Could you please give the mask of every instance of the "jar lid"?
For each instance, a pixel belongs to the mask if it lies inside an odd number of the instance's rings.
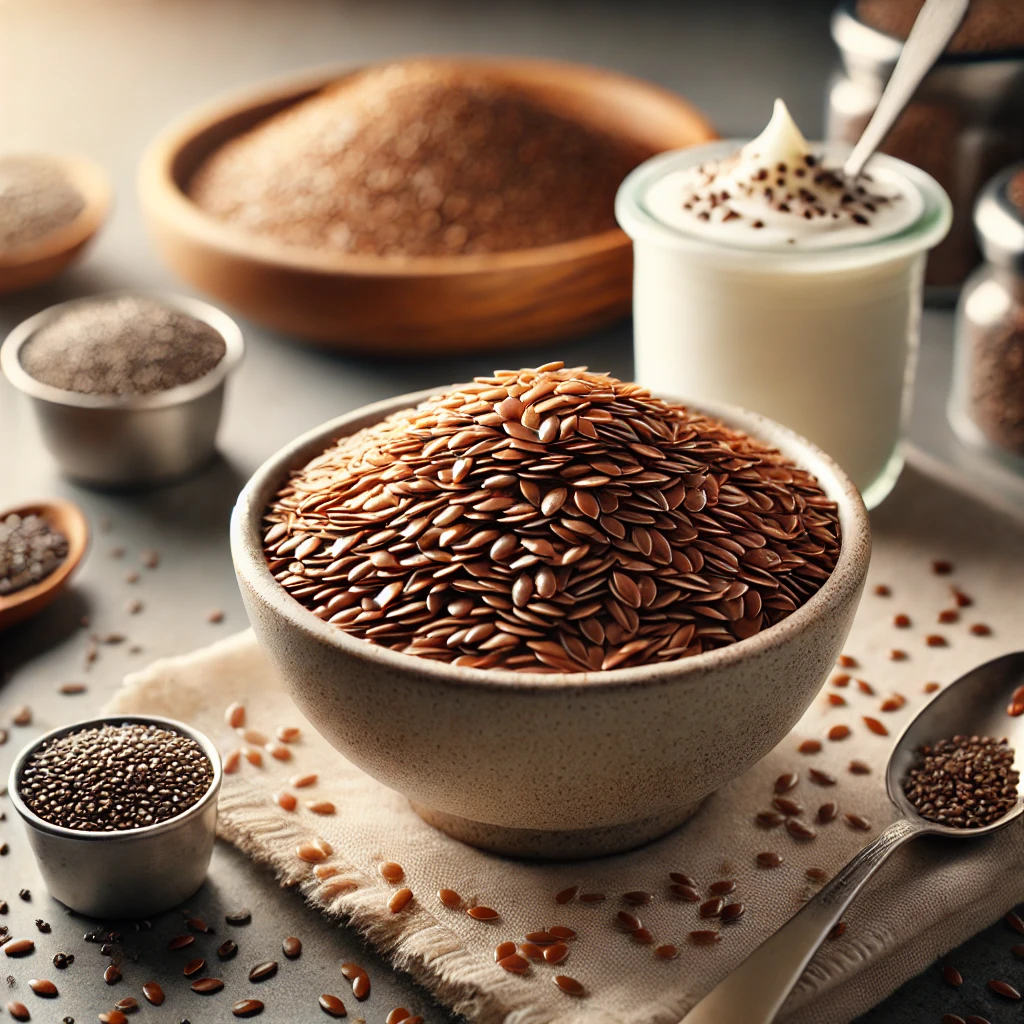
[[[989,262],[1024,274],[1024,161],[1006,168],[987,183],[978,196],[974,214],[974,221],[983,255]]]

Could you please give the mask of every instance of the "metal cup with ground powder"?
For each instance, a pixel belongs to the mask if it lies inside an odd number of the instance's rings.
[[[85,208],[85,199],[56,161],[35,155],[0,155],[0,257],[40,240],[72,223]]]
[[[18,780],[19,796],[34,813],[49,823],[76,830],[95,832],[121,831],[149,826],[174,818],[198,803],[213,783],[214,771],[209,758],[195,739],[156,725],[128,723],[87,728],[51,740],[34,751],[25,763]]]
[[[555,244],[614,229],[614,196],[620,181],[651,152],[566,115],[526,90],[482,70],[455,69],[442,62],[410,61],[366,70],[328,87],[215,149],[187,185],[190,196],[203,211],[248,233],[296,246],[374,256],[436,256],[510,251]]]
[[[53,572],[67,557],[69,546],[65,536],[51,527],[42,516],[34,515],[22,516],[12,513],[0,521],[0,596],[16,592],[41,581]]]
[[[19,352],[21,367],[37,381],[66,391],[107,396],[151,395],[190,383],[208,374],[226,354],[224,338],[208,324],[157,299],[144,296],[120,295],[102,297],[74,304],[36,331]]]
[[[837,507],[811,473],[739,430],[604,374],[552,363],[535,369],[503,371],[462,384],[339,441],[292,474],[272,499],[265,516],[264,549],[271,570],[284,589],[319,618],[357,637],[410,655],[472,667],[538,672],[585,672],[672,661],[741,641],[780,621],[811,598],[828,578],[839,557],[840,531]]]

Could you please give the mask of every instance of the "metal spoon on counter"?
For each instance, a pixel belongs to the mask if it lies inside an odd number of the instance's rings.
[[[925,76],[945,49],[964,18],[969,5],[969,0],[927,0],[917,17],[877,107],[859,140],[844,165],[844,174],[852,180],[859,176],[868,160],[882,142]]]
[[[889,758],[886,775],[887,792],[902,816],[852,859],[817,895],[741,964],[684,1017],[681,1024],[770,1024],[816,951],[860,891],[891,854],[908,841],[921,836],[940,836],[961,841],[987,836],[1016,821],[1024,811],[1024,794],[1019,793],[1014,807],[993,823],[977,828],[958,828],[923,819],[903,792],[903,780],[918,761],[921,746],[958,735],[1004,737],[1014,752],[1013,770],[1021,771],[1024,764],[1024,716],[1013,717],[1006,712],[1016,689],[1024,684],[1024,651],[1009,654],[975,668],[938,693],[902,731]]]

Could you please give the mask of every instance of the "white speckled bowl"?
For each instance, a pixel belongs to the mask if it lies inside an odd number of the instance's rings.
[[[268,501],[292,469],[300,467],[335,440],[435,394],[435,389],[370,405],[318,427],[283,448],[258,469],[239,496],[231,521],[232,554],[245,605],[258,639],[302,713],[346,757],[386,785],[404,793],[424,819],[461,840],[502,854],[563,859],[620,852],[662,835],[689,817],[706,796],[750,767],[782,739],[806,710],[841,651],[861,594],[870,555],[869,523],[861,497],[841,469],[811,443],[768,419],[737,409],[703,404],[699,409],[775,446],[815,476],[840,508],[843,542],[836,570],[812,599],[780,623],[745,641],[682,661],[593,673],[547,675],[463,668],[413,657],[370,644],[318,619],[276,583],[263,557],[260,522]]]

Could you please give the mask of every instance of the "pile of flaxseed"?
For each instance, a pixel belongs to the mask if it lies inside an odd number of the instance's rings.
[[[264,545],[270,569],[284,588],[320,618],[364,639],[413,655],[470,667],[565,672],[595,671],[689,657],[750,637],[794,612],[819,590],[835,566],[841,548],[838,509],[809,472],[740,431],[609,376],[554,363],[535,369],[505,371],[458,386],[338,442],[290,476],[266,511]]]
[[[73,222],[85,207],[84,198],[57,163],[44,157],[29,155],[7,155],[0,158],[0,254],[12,251],[22,246],[35,242]]]
[[[206,212],[246,231],[292,245],[357,254],[415,256],[469,254],[516,250],[568,241],[614,228],[614,196],[624,176],[651,154],[546,107],[528,93],[483,72],[456,71],[434,63],[413,61],[372,69],[342,81],[271,118],[216,150],[197,171],[188,188],[192,198]]]
[[[10,594],[39,582],[52,573],[67,557],[69,547],[66,537],[47,523],[45,519],[37,515],[21,516],[12,512],[0,522],[0,595]]]

